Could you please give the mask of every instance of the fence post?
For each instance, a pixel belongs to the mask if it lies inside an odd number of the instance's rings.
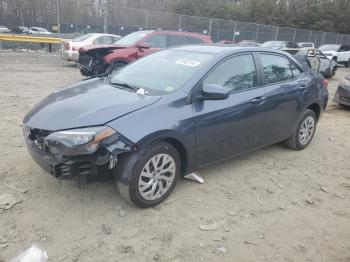
[[[211,36],[212,31],[212,27],[213,19],[211,18],[210,17],[209,22],[208,35]]]
[[[292,42],[295,42],[295,40],[297,29],[295,29],[294,32],[293,38]]]
[[[236,41],[236,33],[237,23],[235,20],[234,30],[233,39],[233,43],[237,42]]]
[[[257,41],[258,37],[259,30],[260,26],[260,23],[259,25],[258,23],[257,28],[255,36],[255,41]]]
[[[338,44],[338,41],[340,34],[337,35],[336,44]]]
[[[148,31],[149,25],[149,10],[147,10],[146,13],[146,28]]]
[[[322,40],[321,41],[321,45],[323,45],[325,40],[326,33],[323,33]]]
[[[278,40],[278,36],[280,27],[278,25],[275,32],[275,35],[274,40]]]
[[[179,19],[178,31],[182,31],[182,14],[181,16],[180,14]]]

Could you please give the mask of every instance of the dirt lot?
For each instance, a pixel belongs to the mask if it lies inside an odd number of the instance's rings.
[[[92,184],[82,189],[75,188],[69,181],[58,181],[47,175],[33,162],[25,148],[21,126],[23,116],[33,105],[50,93],[66,85],[81,80],[81,76],[75,67],[57,57],[43,53],[17,53],[5,52],[0,54],[0,194],[11,193],[19,202],[9,210],[0,211],[0,261],[8,261],[23,250],[36,243],[48,252],[50,261],[246,261],[332,261],[350,262],[350,111],[331,102],[321,120],[313,143],[303,152],[295,152],[278,144],[245,156],[218,164],[200,171],[206,183],[202,185],[187,181],[181,181],[169,199],[158,207],[144,210],[128,206],[117,193],[112,182]],[[338,82],[349,70],[341,68],[330,84],[329,90],[332,98]],[[6,185],[28,190],[24,193],[11,189]],[[207,225],[208,231],[203,231],[203,225]]]

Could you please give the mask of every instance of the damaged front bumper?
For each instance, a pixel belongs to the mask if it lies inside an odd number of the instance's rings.
[[[78,186],[81,186],[87,183],[102,180],[104,180],[111,175],[111,171],[118,162],[118,156],[123,153],[135,151],[136,145],[118,133],[114,136],[102,141],[98,148],[94,153],[77,155],[65,155],[61,152],[57,152],[57,149],[50,148],[43,138],[50,133],[50,131],[31,129],[27,129],[24,133],[26,143],[29,153],[36,163],[48,173],[59,179],[69,179],[75,181]],[[28,135],[29,132],[32,135]]]
[[[337,89],[336,93],[333,100],[337,103],[341,105],[349,106],[350,108],[350,85],[345,87],[344,87],[341,85],[339,85]]]
[[[108,65],[104,63],[103,59],[101,58],[96,58],[96,57],[85,54],[80,54],[79,57],[77,65],[80,70],[81,74],[87,77],[96,76],[98,76],[106,72]]]

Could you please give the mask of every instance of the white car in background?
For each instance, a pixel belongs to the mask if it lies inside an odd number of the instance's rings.
[[[47,29],[39,27],[30,27],[29,30],[29,34],[39,34],[44,35],[53,34],[47,30]]]
[[[10,29],[4,26],[0,26],[0,34],[3,33],[10,33]]]
[[[339,64],[344,64],[346,68],[350,66],[350,46],[346,45],[328,44],[320,47],[319,48],[323,53],[325,55],[330,59],[335,61]]]
[[[82,47],[89,45],[104,45],[104,44],[108,45],[112,44],[121,38],[122,37],[118,35],[99,33],[91,33],[69,40],[63,40],[62,43],[62,57],[67,60],[69,61],[73,61],[77,62],[79,58],[79,49]]]
[[[312,42],[299,42],[298,45],[304,48],[315,48],[315,44]]]

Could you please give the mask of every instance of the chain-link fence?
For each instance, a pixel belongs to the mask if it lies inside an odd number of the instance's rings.
[[[253,40],[259,42],[263,42],[271,40],[281,40],[297,42],[314,42],[316,46],[327,44],[350,44],[350,35],[301,29],[274,26],[211,18],[182,15],[171,13],[121,7],[119,3],[115,0],[98,0],[93,1],[71,0],[62,1],[61,0],[51,1],[51,9],[49,5],[46,10],[42,11],[34,17],[29,18],[25,16],[18,17],[14,17],[12,13],[5,15],[0,13],[0,25],[5,25],[12,27],[17,25],[36,26],[40,26],[51,30],[54,25],[60,24],[60,29],[61,33],[68,33],[77,32],[81,33],[92,32],[107,32],[123,36],[138,30],[154,29],[173,30],[196,32],[210,35],[215,43],[224,40],[229,40],[235,42],[246,40]],[[0,0],[0,7],[4,7],[1,1],[5,0]],[[40,0],[32,0],[35,2]]]

